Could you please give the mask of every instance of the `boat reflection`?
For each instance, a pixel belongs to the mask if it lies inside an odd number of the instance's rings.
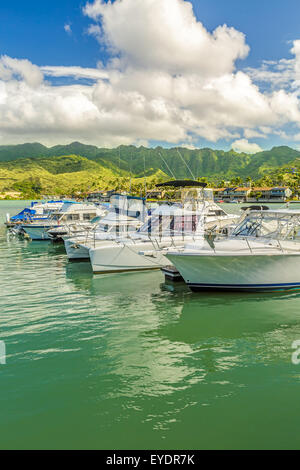
[[[110,295],[113,293],[123,293],[126,295],[140,295],[143,293],[145,296],[150,295],[155,292],[161,292],[160,284],[163,279],[163,277],[160,271],[151,271],[143,273],[132,273],[110,274],[96,276],[93,273],[90,262],[83,262],[79,263],[66,263],[66,277],[76,288],[88,291],[93,295],[99,296],[104,295]]]
[[[209,293],[194,296],[184,285],[174,285],[172,290],[162,282],[163,277],[159,272],[98,276],[93,276],[89,264],[66,265],[66,276],[76,289],[85,291],[98,307],[93,314],[93,341],[99,341],[99,356],[95,355],[90,362],[90,373],[96,376],[100,373],[99,364],[105,358],[113,374],[119,378],[120,386],[109,393],[111,397],[135,397],[169,395],[191,389],[198,384],[199,402],[205,404],[215,397],[206,395],[208,388],[203,386],[217,382],[224,386],[230,383],[230,394],[243,385],[239,381],[233,385],[238,370],[259,363],[264,367],[275,361],[289,360],[287,349],[294,339],[300,335],[300,315],[298,311],[299,293],[273,294],[217,294]],[[288,312],[284,309],[284,302],[288,297],[290,308]],[[105,337],[105,349],[100,345]],[[98,337],[95,331],[99,328],[100,332]]]
[[[300,297],[300,293],[296,292],[292,293],[246,293],[213,293],[206,292],[198,295],[185,295],[181,313],[178,321],[167,326],[164,333],[170,338],[188,343],[195,343],[204,339],[214,338],[237,339],[249,335],[270,331],[282,325],[292,327],[300,322],[300,313],[297,307]],[[177,298],[182,297],[186,290],[180,285],[174,285],[172,291]],[[283,303],[289,299],[289,305],[295,305],[287,311]]]

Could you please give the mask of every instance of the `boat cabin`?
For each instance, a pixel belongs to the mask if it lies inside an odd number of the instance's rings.
[[[79,222],[84,222],[91,221],[100,214],[102,208],[98,208],[94,205],[85,204],[77,203],[65,203],[59,211],[53,213],[51,219],[60,223]]]
[[[106,216],[101,219],[94,232],[94,239],[102,239],[104,235],[110,234],[116,236],[125,236],[129,232],[134,233],[142,225],[138,218],[131,217],[112,212],[109,212]]]
[[[176,205],[169,206],[171,205],[164,204],[155,209],[148,221],[139,229],[138,233],[141,234],[157,236],[182,236],[185,234],[195,233],[199,224],[200,214],[184,209]]]
[[[286,240],[300,240],[300,210],[295,211],[287,210],[266,211],[262,210],[258,211],[251,211],[237,226],[232,233],[232,237],[259,237]]]

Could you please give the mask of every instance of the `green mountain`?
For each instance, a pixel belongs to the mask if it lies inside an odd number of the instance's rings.
[[[57,194],[62,193],[69,194],[76,191],[86,191],[100,188],[127,187],[131,173],[138,191],[145,174],[152,185],[167,178],[197,178],[206,177],[211,183],[216,184],[224,180],[230,181],[240,177],[242,181],[249,177],[255,180],[261,180],[269,175],[275,181],[286,181],[281,173],[289,174],[288,166],[296,165],[300,158],[300,152],[285,146],[278,147],[252,155],[233,151],[213,150],[208,148],[200,149],[175,148],[167,149],[160,147],[150,149],[145,147],[121,146],[115,149],[106,149],[74,142],[69,145],[59,145],[49,148],[38,143],[9,146],[0,146],[0,192],[12,190],[19,190],[27,194],[40,192]]]
[[[191,172],[197,177],[208,177],[229,179],[236,176],[257,178],[276,167],[284,165],[300,156],[300,152],[284,146],[276,147],[269,151],[260,152],[254,155],[250,155],[243,153],[237,153],[233,151],[213,150],[208,148],[191,150],[186,148],[178,148],[165,149],[158,147],[153,149],[131,146],[121,146],[115,149],[107,149],[89,145],[85,145],[78,142],[74,142],[68,145],[59,145],[49,148],[38,143],[9,146],[0,146],[0,162],[20,160],[26,158],[39,159],[69,155],[81,156],[93,161],[104,167],[113,171],[130,173],[130,169],[135,177],[144,175],[144,164],[147,174],[152,174],[160,170],[171,176],[173,175],[177,178],[184,178],[191,177]]]
[[[19,159],[14,161],[4,162],[0,162],[0,192],[13,191],[19,191],[29,196],[41,193],[54,194],[71,194],[80,191],[87,191],[107,185],[108,186],[113,186],[117,172],[103,167],[95,162],[76,155],[69,156],[49,157]]]
[[[111,162],[109,166],[101,165],[101,163],[76,155],[30,158],[22,158],[12,161],[0,162],[0,192],[3,195],[8,192],[17,191],[28,197],[33,197],[44,194],[58,195],[62,194],[71,195],[80,192],[86,193],[87,192],[100,189],[128,189],[130,185],[130,174],[124,170],[120,170]],[[159,182],[164,181],[169,177],[161,171],[151,171],[147,178],[148,187],[154,187]],[[140,193],[144,186],[144,176],[142,179],[136,178],[131,178],[131,187],[135,192]]]
[[[279,147],[274,147],[273,150],[260,152],[252,156],[248,165],[246,169],[247,176],[252,176],[254,179],[265,174],[273,171],[275,167],[280,167],[284,165],[288,164],[300,156],[300,152],[296,150],[290,148],[286,146]]]
[[[33,158],[39,156],[48,156],[49,149],[43,145],[38,143],[25,143],[27,144],[16,145],[0,146],[0,161],[6,161],[15,160],[21,158]]]

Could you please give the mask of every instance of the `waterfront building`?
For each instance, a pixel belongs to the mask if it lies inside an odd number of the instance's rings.
[[[286,202],[292,195],[291,189],[286,186],[280,186],[276,187],[252,187],[254,188],[246,187],[216,188],[214,190],[214,196],[215,200],[222,200],[225,202],[239,201],[244,202]]]

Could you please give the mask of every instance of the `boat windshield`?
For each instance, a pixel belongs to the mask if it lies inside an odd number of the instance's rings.
[[[97,227],[97,232],[101,232],[106,233],[112,231],[113,225],[111,224],[100,223]]]
[[[95,217],[91,220],[92,225],[93,224],[94,224],[98,223],[101,219],[103,217],[99,216],[97,216]]]
[[[136,225],[134,224],[130,224],[130,222],[126,221],[122,222],[124,223],[120,223],[108,224],[102,223],[98,225],[96,231],[102,233],[117,233],[133,231],[134,233],[136,230]]]
[[[236,227],[231,236],[255,237],[259,237],[279,239],[300,239],[300,216],[294,216],[287,214],[254,214],[249,216]]]
[[[57,212],[53,212],[51,218],[53,220],[59,220],[62,215],[62,214]]]
[[[160,235],[169,236],[180,235],[189,233],[193,233],[196,231],[199,220],[199,216],[195,214],[193,215],[161,215],[153,216],[140,228],[138,232],[143,234],[154,235]]]
[[[219,208],[213,208],[208,210],[208,214],[206,215],[210,216],[219,217],[223,217],[227,215],[226,212]]]

